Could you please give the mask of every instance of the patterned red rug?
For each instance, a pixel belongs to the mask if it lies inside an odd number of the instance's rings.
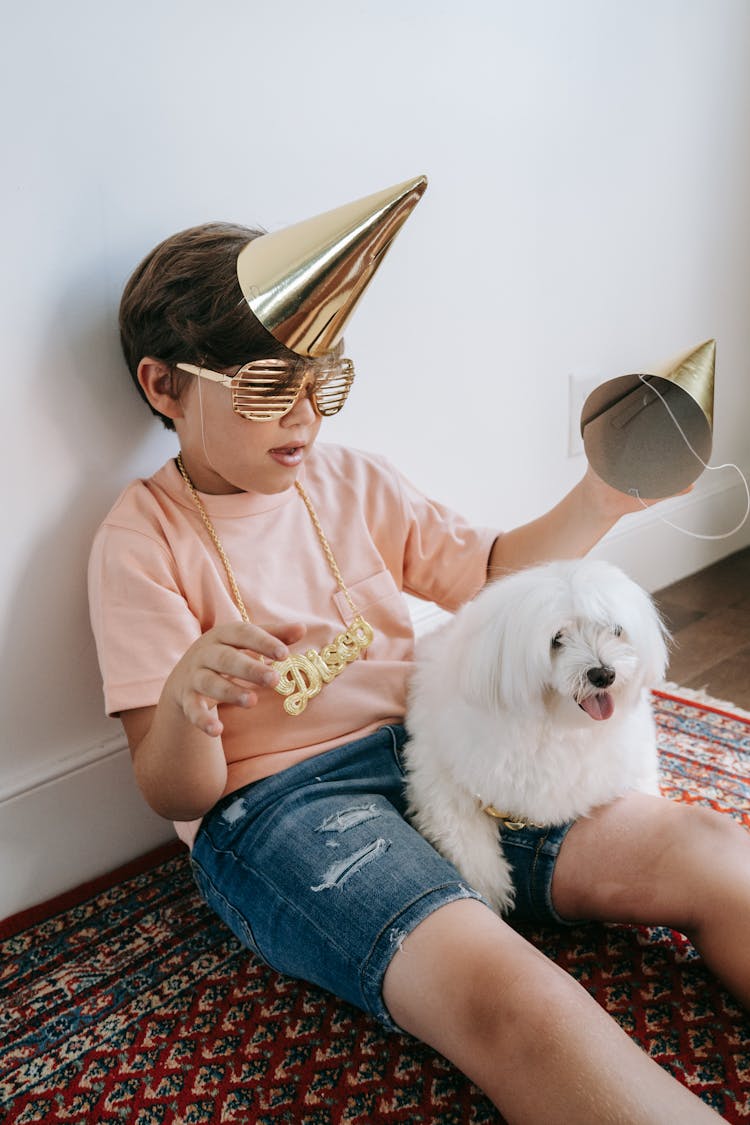
[[[96,883],[0,924],[0,1035],[0,1121],[76,1125],[188,1125],[203,1122],[315,1125],[393,1123],[457,1125],[501,1120],[483,1095],[438,1055],[410,1039],[386,1033],[368,1017],[312,987],[276,975],[239,947],[233,936],[199,903],[184,853],[171,846]],[[750,1019],[711,978],[686,940],[667,929],[590,926],[561,931],[551,929],[529,932],[530,939],[577,978],[651,1055],[732,1123],[750,1119]],[[664,792],[674,799],[702,802],[732,814],[750,830],[750,721],[698,703],[660,694],[655,700],[659,728]]]

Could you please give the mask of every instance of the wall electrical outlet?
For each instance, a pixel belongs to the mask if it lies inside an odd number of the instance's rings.
[[[584,404],[589,395],[601,382],[600,377],[584,376],[570,374],[569,379],[568,456],[572,457],[583,454],[584,450],[583,441],[580,429],[580,418]]]

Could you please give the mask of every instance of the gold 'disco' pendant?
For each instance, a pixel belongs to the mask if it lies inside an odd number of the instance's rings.
[[[275,662],[271,665],[280,675],[279,683],[275,687],[276,692],[285,697],[283,707],[290,716],[298,716],[305,710],[307,703],[321,691],[322,686],[336,678],[348,664],[357,660],[361,652],[374,640],[374,630],[358,611],[344,582],[339,569],[314,508],[301,483],[296,481],[295,486],[309,513],[329,565],[339,587],[355,615],[350,625],[331,642],[320,650],[310,649],[304,654],[292,654],[282,661]],[[232,594],[243,622],[249,623],[250,619],[236,581],[230,561],[206,510],[184,466],[181,453],[176,458],[177,467],[186,484],[195,506],[224,566]]]
[[[289,715],[296,716],[304,711],[309,700],[317,695],[324,684],[328,683],[340,674],[348,663],[353,663],[374,638],[373,629],[361,615],[357,615],[346,630],[337,636],[333,642],[319,650],[309,649],[305,654],[292,654],[282,661],[273,662],[272,667],[280,674],[280,680],[274,690],[285,697],[283,707]]]

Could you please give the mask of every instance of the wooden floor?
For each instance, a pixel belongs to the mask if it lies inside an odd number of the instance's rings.
[[[734,703],[746,710],[750,710],[750,548],[746,548],[693,575],[657,592],[654,597],[674,638],[667,679],[684,687],[706,691],[713,697]]]

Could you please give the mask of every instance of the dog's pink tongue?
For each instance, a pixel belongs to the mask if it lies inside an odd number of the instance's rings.
[[[583,700],[580,705],[585,712],[594,720],[605,720],[610,718],[614,710],[614,703],[611,696],[607,691],[603,693],[591,696]]]

